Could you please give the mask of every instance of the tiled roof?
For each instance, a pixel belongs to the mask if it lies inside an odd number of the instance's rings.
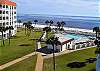
[[[4,4],[14,6],[16,6],[16,3],[9,0],[0,0],[0,4]]]
[[[70,39],[68,40],[67,40],[63,42],[62,41],[62,45],[63,45],[70,42],[74,40],[75,39]]]

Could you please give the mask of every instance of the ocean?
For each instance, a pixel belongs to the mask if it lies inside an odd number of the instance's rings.
[[[45,24],[45,21],[48,20],[53,20],[54,21],[54,25],[56,25],[56,22],[59,21],[65,21],[66,24],[65,25],[66,27],[75,28],[88,29],[92,30],[94,26],[95,27],[100,27],[100,18],[99,17],[95,17],[83,16],[70,16],[56,15],[43,15],[29,14],[26,14],[22,15],[18,15],[17,19],[18,17],[18,21],[20,19],[22,22],[31,21],[34,23],[35,18],[37,21],[38,19],[38,23],[36,24]]]

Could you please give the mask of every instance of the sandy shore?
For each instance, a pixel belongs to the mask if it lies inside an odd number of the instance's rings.
[[[79,32],[85,32],[90,33],[94,33],[93,30],[86,29],[74,28],[64,27],[64,30],[74,31]],[[43,25],[35,24],[37,25],[33,24],[31,25],[38,28],[43,28],[47,26],[48,25]],[[51,28],[56,28],[56,26],[51,26]]]

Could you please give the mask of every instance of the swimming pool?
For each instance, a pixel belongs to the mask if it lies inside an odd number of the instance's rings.
[[[66,34],[65,33],[64,38],[70,38],[70,39],[74,38],[76,40],[86,36],[82,35],[74,34]]]

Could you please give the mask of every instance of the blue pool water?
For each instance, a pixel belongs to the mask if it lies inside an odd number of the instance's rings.
[[[75,34],[67,34],[63,36],[66,38],[70,38],[70,39],[74,38],[76,40],[86,36]]]

